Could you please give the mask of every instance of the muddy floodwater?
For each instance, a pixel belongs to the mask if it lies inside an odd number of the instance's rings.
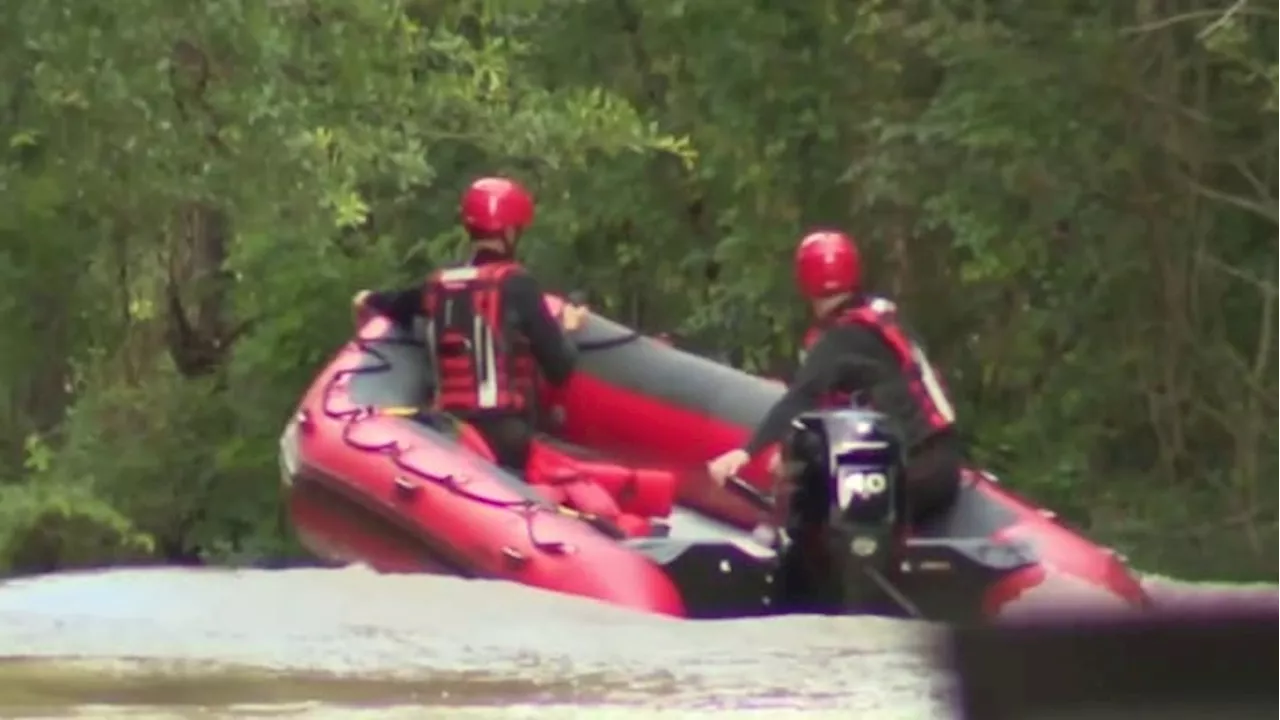
[[[0,583],[0,718],[447,718],[453,720],[571,718],[802,718],[922,719],[951,717],[949,675],[931,659],[940,630],[923,624],[880,619],[808,617],[693,623],[642,615],[591,602],[502,583],[426,576],[385,576],[361,569],[253,571],[152,569],[48,576]],[[1276,603],[1275,587],[1212,587],[1151,580],[1155,595],[1167,603]]]

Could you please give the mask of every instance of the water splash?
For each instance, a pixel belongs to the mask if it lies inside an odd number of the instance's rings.
[[[103,717],[144,706],[185,716],[218,708],[219,717],[397,717],[397,706],[413,707],[413,717],[486,718],[576,717],[609,718],[678,716],[691,710],[734,717],[809,717],[924,718],[949,716],[949,679],[931,660],[938,627],[876,618],[801,617],[690,623],[506,583],[417,575],[381,575],[358,567],[336,570],[259,571],[151,569],[67,574],[0,583],[0,714],[39,713],[46,717]],[[1277,604],[1275,586],[1208,588],[1158,579],[1151,584],[1159,600],[1179,605],[1223,601]]]

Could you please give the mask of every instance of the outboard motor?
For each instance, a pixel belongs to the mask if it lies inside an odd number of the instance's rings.
[[[906,515],[907,499],[903,491],[904,462],[902,444],[886,416],[863,408],[810,412],[797,417],[782,444],[783,464],[791,489],[786,531],[794,540],[789,561],[807,566],[815,582],[822,578],[837,579],[840,587],[830,589],[836,597],[827,596],[844,610],[875,611],[872,606],[895,594],[886,579],[893,569],[899,546],[898,532]]]

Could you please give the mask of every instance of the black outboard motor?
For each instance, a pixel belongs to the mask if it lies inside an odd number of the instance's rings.
[[[787,532],[794,541],[791,561],[806,565],[815,581],[825,577],[839,583],[832,598],[845,611],[875,612],[875,607],[896,594],[887,584],[898,554],[900,529],[906,514],[903,448],[886,415],[858,408],[805,413],[796,418],[782,444],[784,468],[792,491],[788,509]]]

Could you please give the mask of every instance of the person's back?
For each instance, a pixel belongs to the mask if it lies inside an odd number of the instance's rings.
[[[834,358],[829,391],[819,401],[818,406],[827,408],[859,406],[875,409],[890,420],[903,443],[912,505],[924,514],[945,506],[953,499],[958,484],[962,451],[955,429],[955,413],[942,381],[912,333],[903,325],[893,302],[881,297],[853,295],[810,332],[813,344],[822,341],[826,347],[823,351]]]
[[[561,385],[571,376],[575,362],[575,349],[545,308],[541,287],[522,267],[507,259],[479,254],[472,265],[439,271],[430,278],[424,292],[424,313],[427,318],[428,341],[435,361],[436,389],[434,408],[469,422],[486,438],[502,465],[519,470],[526,466],[528,447],[539,418],[535,395],[538,371],[553,385]]]

